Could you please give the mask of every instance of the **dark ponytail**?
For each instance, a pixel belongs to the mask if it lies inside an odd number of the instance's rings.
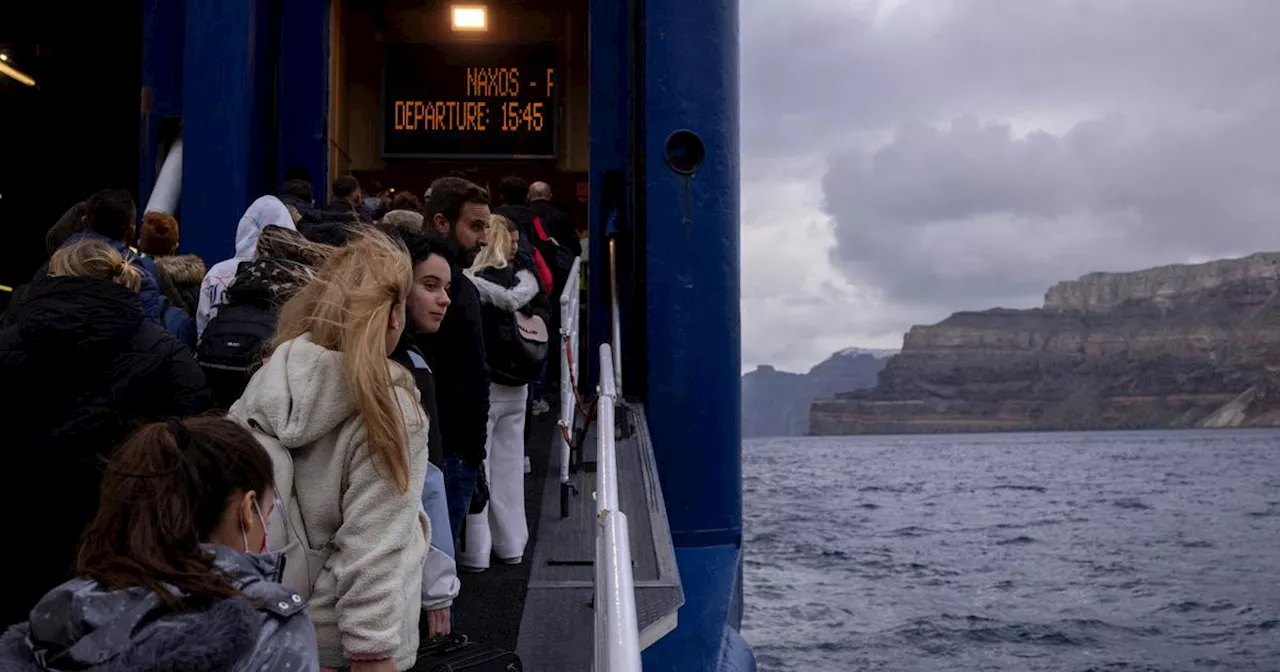
[[[214,599],[239,596],[237,592],[213,566],[212,557],[200,548],[220,523],[232,496],[252,490],[262,496],[274,486],[271,459],[248,431],[228,419],[212,417],[154,423],[142,428],[114,453],[103,472],[98,512],[83,534],[77,560],[77,571],[109,589],[144,586],[176,608],[182,603],[165,585],[174,586],[189,597]]]

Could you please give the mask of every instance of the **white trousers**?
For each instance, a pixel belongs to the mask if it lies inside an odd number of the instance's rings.
[[[505,560],[523,556],[528,539],[524,492],[524,433],[528,385],[513,387],[494,383],[490,389],[490,408],[488,425],[487,454],[483,464],[488,481],[490,497],[487,507],[482,513],[466,516],[465,547],[458,555],[458,564],[474,568],[489,568],[491,554]]]

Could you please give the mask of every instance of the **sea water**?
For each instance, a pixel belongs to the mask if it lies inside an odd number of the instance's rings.
[[[745,568],[746,611],[742,627],[763,671],[804,670],[1280,670],[1280,431],[1188,431],[812,438],[753,440],[744,444]]]

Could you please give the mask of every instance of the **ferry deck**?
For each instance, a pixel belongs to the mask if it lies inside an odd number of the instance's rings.
[[[522,564],[465,576],[455,611],[458,630],[519,652],[528,670],[750,670],[755,661],[737,631],[742,619],[741,451],[739,429],[738,60],[737,3],[706,0],[327,0],[139,0],[129,3],[95,3],[73,11],[52,3],[19,3],[0,24],[0,215],[10,239],[0,252],[0,285],[19,285],[41,261],[44,231],[70,204],[102,186],[129,186],[140,205],[176,213],[182,223],[182,248],[213,263],[231,255],[235,223],[250,200],[274,191],[288,171],[306,170],[323,201],[325,186],[341,175],[421,194],[435,177],[457,173],[493,190],[506,174],[546,182],[588,240],[561,304],[559,406],[532,423],[526,493],[531,539]]]

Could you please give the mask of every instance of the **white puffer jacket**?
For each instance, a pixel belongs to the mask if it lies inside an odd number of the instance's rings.
[[[408,427],[410,479],[408,490],[402,493],[368,451],[366,432],[342,373],[342,354],[319,347],[303,336],[280,345],[250,382],[243,396],[229,409],[232,418],[276,437],[292,456],[294,485],[308,540],[316,547],[329,540],[333,550],[315,582],[308,606],[316,627],[320,664],[325,667],[345,667],[352,659],[369,660],[393,657],[399,670],[411,668],[418,648],[423,568],[431,532],[420,501],[428,460],[427,422],[410,373],[389,360],[396,396]],[[271,529],[273,551],[283,534]]]

